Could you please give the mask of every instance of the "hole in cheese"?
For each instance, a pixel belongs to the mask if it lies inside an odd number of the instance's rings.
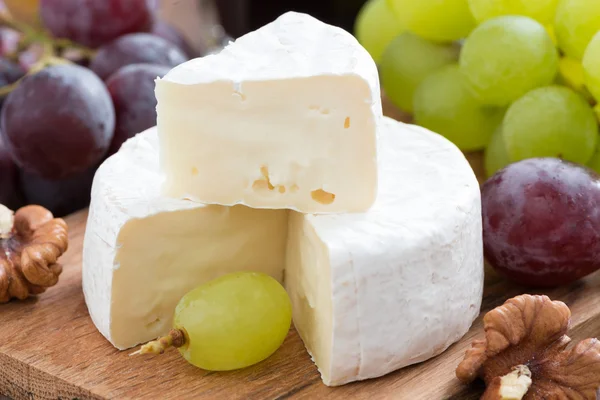
[[[232,95],[237,96],[242,100],[240,101],[245,101],[246,99],[246,95],[241,92],[237,91],[234,91]]]
[[[148,328],[148,329],[161,322],[161,321],[160,317],[157,317],[156,319],[151,322],[147,324],[146,323],[146,328]]]
[[[282,194],[286,192],[286,190],[285,186],[280,186],[282,185],[278,186],[278,189],[279,193],[283,193]]]
[[[321,204],[325,204],[326,205],[331,204],[334,202],[335,198],[335,194],[331,193],[328,192],[321,189],[319,189],[311,192],[311,196],[313,200]]]
[[[294,184],[290,187],[290,192],[294,193],[298,191],[299,189],[298,185]]]
[[[254,190],[259,191],[266,191],[264,190],[273,191],[275,187],[270,181],[269,172],[268,167],[262,166],[260,170],[262,177],[254,181],[252,186]],[[281,193],[285,192],[285,187],[278,186],[279,193]],[[280,189],[283,188],[283,192]]]
[[[309,110],[314,112],[318,112],[323,115],[327,115],[330,114],[330,109],[321,107],[316,105],[311,105],[310,107],[309,105]]]
[[[350,127],[350,117],[346,117],[344,123],[344,128],[347,129]]]
[[[199,171],[196,167],[192,167],[191,172],[191,174],[195,176],[198,175]]]

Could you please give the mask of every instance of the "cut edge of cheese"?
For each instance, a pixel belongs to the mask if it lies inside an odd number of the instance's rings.
[[[304,215],[292,212],[290,216],[285,284],[292,299],[295,325],[320,371],[325,384],[334,386],[384,375],[390,372],[435,357],[463,337],[479,314],[483,290],[483,253],[480,193],[478,181],[463,154],[445,138],[424,129],[394,121],[386,118],[380,129],[380,189],[377,202],[367,213],[350,215]]]
[[[377,190],[377,157],[376,128],[383,115],[377,66],[369,54],[350,33],[302,13],[288,12],[266,25],[237,39],[218,53],[189,61],[178,66],[156,82],[157,112],[162,169],[166,172],[165,193],[172,197],[187,198],[207,204],[235,205],[242,204],[255,208],[278,209],[283,208],[309,213],[364,212],[374,203]]]

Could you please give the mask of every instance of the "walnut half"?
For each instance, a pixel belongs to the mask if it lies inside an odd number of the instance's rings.
[[[4,206],[0,205],[0,246],[2,250],[0,254],[0,304],[5,303],[14,298],[23,300],[30,296],[43,293],[47,288],[55,285],[62,271],[62,266],[56,263],[58,259],[68,248],[68,229],[64,220],[53,217],[52,213],[43,207],[33,205],[21,208],[14,214]]]
[[[522,295],[509,300],[503,305],[491,311],[484,316],[485,339],[474,341],[456,371],[457,378],[466,384],[479,377],[485,381],[487,387],[482,399],[487,400],[536,400],[547,399],[594,400],[600,397],[600,342],[596,339],[587,339],[567,350],[571,340],[566,334],[570,324],[571,312],[564,303],[550,300],[547,296]]]

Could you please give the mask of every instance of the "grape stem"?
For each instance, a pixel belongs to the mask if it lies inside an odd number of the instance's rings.
[[[69,60],[59,56],[59,51],[63,51],[67,49],[73,49],[79,51],[83,57],[90,59],[95,55],[95,51],[63,38],[54,38],[46,32],[37,30],[32,28],[26,24],[21,23],[13,18],[9,13],[0,11],[0,26],[4,26],[19,32],[23,34],[15,54],[9,57],[17,59],[19,52],[25,50],[32,44],[37,42],[42,44],[43,48],[43,52],[39,60],[32,66],[24,77],[9,85],[0,88],[0,98],[4,97],[14,90],[21,82],[26,77],[36,73],[49,66],[64,64],[72,64]]]
[[[42,55],[38,61],[30,67],[30,69],[27,74],[18,80],[11,84],[0,88],[0,98],[1,98],[7,95],[19,85],[22,80],[26,77],[37,73],[46,67],[51,65],[68,64],[71,62],[69,61],[55,56],[53,47],[52,43],[48,42],[43,42],[43,51]]]
[[[186,344],[186,336],[184,331],[180,329],[174,329],[169,332],[169,334],[154,341],[152,341],[142,346],[139,350],[129,355],[132,356],[142,354],[163,354],[168,348],[173,347],[177,348],[182,347]]]

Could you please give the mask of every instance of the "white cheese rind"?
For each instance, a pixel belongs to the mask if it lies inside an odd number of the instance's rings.
[[[244,270],[257,270],[269,274],[278,280],[282,279],[287,228],[287,212],[283,210],[257,210],[241,206],[232,207],[208,206],[188,201],[166,198],[159,193],[162,179],[158,167],[158,137],[154,128],[126,142],[118,153],[103,163],[95,175],[83,250],[83,289],[91,318],[101,333],[117,348],[125,349],[165,334],[171,327],[173,312],[178,301],[185,293],[200,284],[229,272]]]
[[[380,188],[376,204],[367,213],[350,215],[303,215],[295,213],[291,216],[287,258],[286,285],[292,297],[296,326],[319,367],[324,383],[333,386],[383,375],[397,369],[426,360],[442,352],[465,334],[479,313],[483,288],[483,255],[480,192],[476,177],[462,153],[446,139],[424,129],[386,119],[379,131]],[[298,237],[311,244],[303,248],[299,246]]]
[[[382,117],[382,110],[377,67],[368,53],[350,33],[304,14],[291,12],[283,15],[273,22],[240,38],[217,54],[195,59],[176,67],[162,79],[157,80],[157,113],[162,167],[166,174],[164,193],[172,197],[188,198],[205,203],[226,205],[243,204],[256,208],[287,208],[309,213],[333,213],[365,211],[374,203],[377,189],[376,126]]]

